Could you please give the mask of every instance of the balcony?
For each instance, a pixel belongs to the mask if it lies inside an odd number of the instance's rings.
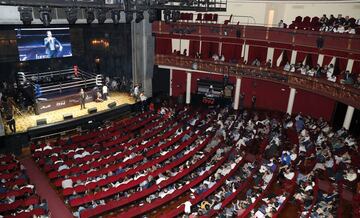
[[[360,35],[349,34],[331,33],[307,30],[299,30],[260,26],[238,25],[230,25],[211,23],[182,22],[172,23],[166,23],[162,21],[153,22],[153,33],[156,37],[163,38],[167,38],[188,39],[200,41],[208,41],[234,43],[245,43],[251,45],[258,45],[277,48],[283,48],[309,52],[327,54],[344,58],[355,59],[360,60]],[[323,47],[319,49],[316,42],[320,35],[323,39]]]
[[[208,60],[202,60],[184,56],[168,55],[161,55],[157,54],[155,58],[155,64],[161,66],[172,68],[179,68],[191,71],[200,71],[212,73],[225,74],[233,76],[257,79],[283,84],[291,87],[305,90],[313,92],[358,108],[360,108],[360,90],[350,85],[345,85],[331,82],[322,78],[310,77],[295,73],[286,72],[280,69],[276,69],[263,67],[256,67],[248,65],[238,64],[234,64],[223,62]]]

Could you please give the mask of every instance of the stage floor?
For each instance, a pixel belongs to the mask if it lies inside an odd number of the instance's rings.
[[[15,115],[16,127],[17,132],[25,132],[28,128],[36,126],[36,120],[46,118],[47,120],[47,124],[55,123],[56,122],[63,121],[63,114],[72,114],[74,118],[80,117],[88,114],[88,108],[96,107],[98,112],[108,110],[108,104],[115,101],[117,104],[117,106],[123,104],[128,103],[126,104],[131,104],[135,103],[134,99],[127,93],[111,92],[109,97],[107,101],[101,102],[94,102],[86,103],[86,109],[81,110],[79,105],[61,109],[36,115],[33,113],[23,113],[22,116],[18,115]],[[6,133],[8,134],[11,132],[6,124]]]

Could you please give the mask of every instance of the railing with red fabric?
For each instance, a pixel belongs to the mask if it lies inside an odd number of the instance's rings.
[[[357,108],[360,108],[360,90],[350,85],[341,84],[328,81],[324,78],[319,78],[293,73],[286,72],[281,69],[262,67],[257,67],[249,65],[229,63],[218,61],[198,59],[190,57],[169,55],[161,55],[157,54],[155,58],[155,63],[158,65],[169,66],[183,68],[184,70],[189,69],[193,69],[193,64],[197,62],[197,70],[201,71],[217,73],[256,79],[278,83],[305,90],[333,99],[337,100],[346,104],[351,105]]]

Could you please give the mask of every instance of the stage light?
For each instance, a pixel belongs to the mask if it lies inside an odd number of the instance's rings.
[[[171,19],[171,11],[168,9],[167,8],[164,12],[164,19],[166,23],[169,23]]]
[[[99,24],[104,24],[104,23],[106,19],[106,12],[108,12],[104,9],[98,9],[97,12],[97,19]]]
[[[120,16],[120,10],[112,10],[111,13],[111,17],[113,21],[113,22],[116,26],[119,22],[121,17]]]
[[[44,25],[45,27],[46,25],[46,27],[50,25],[52,19],[51,16],[51,7],[50,9],[47,5],[46,7],[40,7],[39,11],[40,17],[40,19]]]
[[[95,17],[94,10],[92,8],[88,8],[85,10],[86,16],[87,24],[91,24],[95,19]]]
[[[125,17],[126,19],[126,23],[131,23],[133,19],[133,12],[129,11],[127,11],[125,13],[126,17]]]
[[[76,22],[78,18],[77,17],[78,9],[76,8],[68,8],[64,11],[66,12],[66,17],[68,21],[68,22],[70,25],[74,25]]]
[[[25,25],[30,25],[33,20],[33,16],[32,12],[33,12],[32,8],[28,7],[18,7],[18,10],[20,14],[20,19],[23,23]]]
[[[144,18],[143,12],[141,11],[137,12],[136,13],[136,17],[135,22],[137,23],[141,22]]]
[[[154,9],[150,9],[148,10],[149,18],[149,22],[151,23],[157,19],[156,12],[156,10]]]

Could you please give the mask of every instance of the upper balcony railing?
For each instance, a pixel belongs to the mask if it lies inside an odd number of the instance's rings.
[[[326,53],[327,51],[340,53],[344,57],[360,60],[360,35],[337,33],[323,32],[307,30],[298,30],[282,28],[269,27],[246,25],[239,25],[210,23],[182,22],[170,23],[166,23],[162,21],[153,22],[153,33],[157,36],[161,37],[195,39],[193,40],[218,41],[235,43],[240,40],[255,41],[268,44],[270,46],[274,47],[285,44],[294,47],[298,47],[316,50],[318,49],[317,41],[321,36],[323,40],[322,53]]]
[[[202,71],[229,75],[264,80],[283,84],[295,88],[297,88],[313,92],[358,108],[360,108],[360,89],[353,86],[330,82],[325,79],[321,78],[307,76],[295,73],[291,73],[278,69],[263,67],[257,67],[248,65],[227,63],[219,61],[205,60],[197,59],[185,56],[169,55],[156,55],[155,62],[156,65],[180,68],[195,71]]]

